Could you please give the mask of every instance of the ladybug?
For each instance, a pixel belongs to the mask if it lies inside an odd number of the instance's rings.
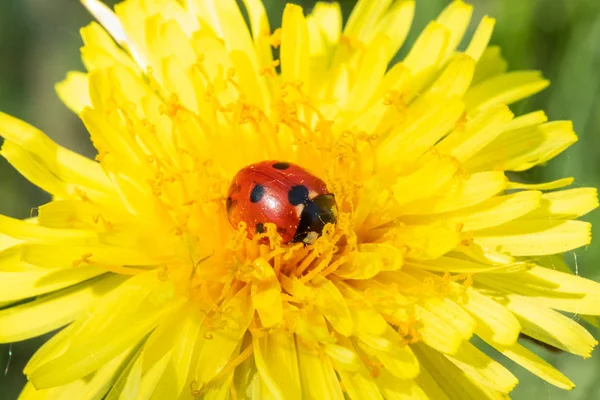
[[[234,177],[228,192],[226,207],[229,220],[233,227],[237,228],[240,222],[246,222],[248,237],[265,232],[265,223],[275,224],[284,244],[300,242],[307,244],[313,243],[321,234],[326,223],[336,223],[337,208],[333,194],[329,193],[325,183],[319,178],[297,165],[279,161],[263,161],[258,163],[249,165],[239,171]]]

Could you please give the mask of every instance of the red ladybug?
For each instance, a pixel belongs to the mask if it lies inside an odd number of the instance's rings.
[[[294,242],[313,243],[321,233],[326,223],[336,223],[337,208],[334,197],[328,190],[324,182],[299,166],[290,163],[278,161],[265,161],[244,167],[235,176],[229,189],[226,205],[229,221],[235,229],[242,220],[247,224],[248,237],[265,232],[265,223],[274,223],[284,243]]]

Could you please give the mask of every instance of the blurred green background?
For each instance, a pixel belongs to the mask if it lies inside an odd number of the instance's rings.
[[[600,0],[474,0],[475,11],[470,33],[484,14],[495,17],[498,21],[491,43],[500,45],[511,69],[540,69],[552,82],[550,88],[532,98],[516,104],[512,109],[518,114],[543,108],[551,119],[572,119],[580,141],[547,165],[527,172],[521,178],[534,182],[551,180],[566,176],[576,176],[575,186],[600,186]],[[90,156],[94,154],[83,126],[60,102],[54,92],[54,84],[63,79],[67,70],[83,70],[79,57],[80,38],[77,30],[92,19],[76,0],[1,0],[0,5],[0,110],[25,120],[43,130],[58,143]],[[514,399],[600,399],[600,351],[596,350],[592,360],[584,360],[575,356],[553,353],[529,343],[528,347],[532,348],[569,376],[577,386],[571,393],[558,390],[514,365],[507,364],[522,381],[512,394]],[[0,213],[19,218],[28,217],[33,208],[47,201],[49,197],[16,173],[4,159],[0,159]],[[0,399],[15,399],[26,380],[21,372],[27,360],[47,336],[11,345],[0,345]],[[600,280],[600,245],[595,244],[567,255],[568,261],[583,276]],[[448,0],[417,0],[416,17],[407,44],[412,43],[422,28],[440,12]],[[273,27],[280,26],[284,0],[265,0]],[[585,217],[596,224],[594,234],[600,231],[600,211]],[[356,1],[342,0],[343,11],[346,17]],[[297,1],[309,11],[315,1]],[[406,55],[406,45],[398,56]],[[591,328],[597,338],[599,331]]]

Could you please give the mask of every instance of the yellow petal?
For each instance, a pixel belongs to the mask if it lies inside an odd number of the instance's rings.
[[[0,150],[0,155],[6,159],[22,176],[35,185],[47,192],[58,197],[65,198],[70,197],[72,185],[66,184],[49,171],[32,155],[11,142],[5,141]]]
[[[82,60],[84,65],[89,72],[95,69],[107,68],[119,64],[125,66],[136,73],[140,73],[136,64],[131,58],[128,53],[124,51],[112,40],[111,35],[96,22],[92,22],[79,30],[85,45],[81,48]],[[125,48],[128,48],[136,61],[140,61],[133,47],[125,45]],[[123,37],[116,39],[123,45],[127,38]],[[105,26],[110,32],[115,30]],[[100,18],[99,22],[104,23]],[[140,62],[139,66],[144,66]]]
[[[446,393],[438,384],[431,375],[426,368],[422,367],[419,376],[415,378],[415,382],[419,385],[429,398],[430,399],[449,400],[449,399]]]
[[[233,378],[234,376],[233,371],[222,376],[221,376],[213,381],[203,394],[202,398],[208,400],[226,400],[230,399],[231,393],[231,389],[233,382]]]
[[[399,380],[394,376],[390,374],[387,370],[382,370],[376,378],[375,381],[383,397],[390,400],[429,400],[429,398],[414,380]]]
[[[169,56],[163,60],[162,64],[163,80],[165,88],[171,93],[175,94],[183,106],[190,110],[194,111],[198,110],[198,104],[194,87],[188,73],[189,67],[185,63],[185,57],[175,54]],[[179,41],[183,41],[185,36],[184,34],[175,23],[171,23],[166,26],[159,26],[163,37],[171,32],[171,36],[180,36]],[[190,56],[193,57],[193,53],[189,45],[184,48],[189,51]],[[174,41],[177,42],[177,39],[170,40],[165,38],[165,42],[170,44]],[[168,29],[169,26],[178,28]],[[184,43],[189,43],[186,39]],[[175,35],[173,31],[177,32]]]
[[[513,262],[495,265],[478,261],[472,261],[464,259],[457,254],[451,253],[447,253],[449,255],[430,260],[413,260],[406,262],[406,266],[430,271],[443,272],[449,272],[461,274],[487,273],[500,274],[506,273],[510,274],[531,268],[532,264],[527,262]]]
[[[337,370],[341,369],[349,371],[358,371],[362,367],[362,363],[359,357],[354,350],[348,347],[329,343],[324,345],[324,350],[326,354],[330,357],[334,364]]]
[[[383,136],[377,150],[377,160],[385,166],[395,170],[400,170],[409,166],[414,168],[414,162],[423,154],[431,150],[431,148],[453,128],[463,112],[464,106],[459,99],[446,99],[441,96],[432,95],[420,98],[410,105],[404,114],[401,124],[394,120],[393,129],[389,133]],[[423,168],[427,168],[426,164]]]
[[[74,381],[65,385],[53,388],[37,390],[31,382],[28,382],[19,397],[19,400],[57,400],[69,398],[74,399],[91,399],[104,398],[106,392],[126,362],[131,351],[127,350],[120,355],[114,358],[92,375],[79,380]]]
[[[518,319],[522,327],[522,333],[548,344],[571,353],[579,355],[586,358],[590,356],[592,350],[598,343],[591,334],[580,325],[572,319],[544,306],[537,305],[535,299],[527,299],[520,297],[512,296],[508,296],[506,306]]]
[[[314,281],[316,294],[315,299],[315,304],[336,331],[345,336],[350,336],[354,328],[353,321],[348,307],[344,298],[336,286],[329,279],[315,279]]]
[[[65,105],[75,113],[78,114],[86,107],[91,105],[91,100],[89,96],[87,74],[74,71],[70,71],[65,80],[55,86],[58,95]]]
[[[303,310],[296,320],[295,333],[300,339],[304,339],[309,343],[313,342],[328,343],[332,341],[330,334],[329,328],[323,315],[317,309],[307,310],[308,311]]]
[[[261,380],[257,370],[253,356],[247,358],[235,369],[234,376],[234,380],[231,389],[232,392],[241,397],[246,396],[252,399],[258,399],[273,397],[263,384],[261,384]],[[246,335],[241,344],[241,348],[246,348],[252,345],[252,335]],[[263,387],[266,390],[262,391]]]
[[[385,35],[390,39],[388,55],[388,60],[392,58],[398,51],[404,42],[409,32],[415,9],[415,0],[404,0],[393,2],[390,7],[385,13],[372,31],[373,34],[380,33]],[[365,37],[366,41],[370,43],[371,37]],[[365,35],[371,33],[366,30]]]
[[[420,306],[415,306],[414,313],[416,318],[419,322],[419,326],[417,330],[424,343],[440,352],[448,354],[453,354],[457,352],[464,338],[453,326],[440,317]]]
[[[318,1],[312,10],[309,18],[313,20],[317,25],[327,41],[331,45],[336,44],[339,39],[343,25],[341,8],[339,3],[333,3]]]
[[[306,18],[310,42],[309,44],[311,64],[309,93],[318,93],[324,91],[328,87],[327,74],[322,72],[329,69],[331,58],[340,37],[342,26],[342,18],[341,9],[339,3],[317,2],[311,13]]]
[[[261,378],[273,396],[278,400],[297,399],[302,399],[302,388],[300,382],[298,367],[298,361],[294,337],[281,330],[277,330],[262,337],[253,336],[254,359]]]
[[[393,0],[370,1],[368,0],[359,0],[353,8],[350,16],[344,28],[344,35],[351,37],[355,37],[362,41],[366,41],[365,38],[372,34],[373,28],[383,15],[384,16]]]
[[[500,304],[471,288],[467,288],[464,293],[460,293],[457,301],[468,311],[469,311],[477,323],[475,333],[489,343],[505,346],[511,346],[517,341],[521,327],[518,321],[513,314]]]
[[[336,370],[340,380],[345,390],[345,394],[352,400],[370,399],[377,400],[384,400],[374,380],[363,364],[361,362],[357,370],[350,370],[343,368],[338,368],[336,364]],[[341,339],[340,344],[352,350],[353,350],[351,343],[348,339]]]
[[[535,111],[526,114],[520,115],[504,125],[502,128],[502,132],[507,132],[523,128],[529,127],[533,127],[544,123],[548,121],[548,118],[544,111]]]
[[[464,341],[459,351],[454,355],[447,355],[446,357],[463,371],[476,382],[503,393],[508,393],[515,387],[518,382],[517,378],[506,368],[486,355],[469,342]]]
[[[250,62],[247,54],[240,51],[235,51],[230,54],[231,60],[238,82],[240,89],[247,100],[251,103],[263,109],[268,109],[269,101],[268,103],[269,97],[263,89],[256,73],[245,67]]]
[[[427,26],[421,33],[413,45],[409,53],[403,62],[411,71],[413,75],[419,73],[427,72],[432,69],[440,63],[445,55],[448,48],[451,35],[447,28],[437,22],[430,22]]]
[[[142,364],[143,358],[141,355],[144,349],[142,348],[136,351],[132,356],[118,378],[113,384],[109,393],[105,396],[106,400],[118,400],[122,395],[122,398],[140,398],[140,384],[142,372]]]
[[[484,16],[480,22],[465,52],[465,53],[471,57],[476,61],[479,61],[487,47],[489,43],[495,23],[495,19],[487,16]]]
[[[306,344],[303,340],[296,339],[299,373],[302,385],[304,398],[317,399],[325,399],[340,400],[344,399],[344,395],[342,391],[337,377],[330,360],[323,352],[320,348],[314,348]]]
[[[518,343],[516,343],[511,346],[506,348],[500,347],[496,347],[501,353],[522,367],[549,383],[562,389],[570,390],[574,388],[575,385],[564,375],[554,367],[541,358]]]
[[[504,276],[478,275],[475,279],[487,285],[492,285],[505,293],[513,293],[518,297],[524,296],[534,301],[538,305],[578,314],[600,315],[600,283],[575,275],[543,267],[536,266],[524,271]]]
[[[49,169],[40,158],[10,141],[6,140],[3,144],[0,153],[8,162],[28,180],[45,191],[59,198],[66,198],[73,197],[91,199],[100,203],[106,202],[112,195],[107,192],[97,190],[78,185],[76,180],[70,182],[66,180],[61,179],[56,175],[57,171]],[[93,161],[87,160],[91,163]]]
[[[287,292],[293,296],[300,301],[307,301],[312,298],[314,294],[311,288],[307,286],[296,277],[292,275],[288,277],[282,273],[279,278],[280,283],[282,288]]]
[[[475,400],[486,399],[505,400],[506,396],[484,385],[482,382],[472,379],[461,369],[442,355],[422,344],[412,345],[413,350],[421,362],[424,370],[426,368],[425,382],[433,382],[441,388],[446,396],[451,399],[456,399]],[[427,390],[428,386],[422,385],[423,388]],[[439,391],[434,389],[433,393],[438,393]]]
[[[161,60],[164,68],[164,64],[167,59],[174,59],[178,61],[186,71],[191,66],[197,61],[192,44],[187,35],[177,21],[168,19],[160,13],[147,20],[146,25],[146,31],[149,48],[154,52],[154,56]],[[195,110],[195,108],[190,109]]]
[[[263,2],[260,0],[243,0],[246,9],[248,13],[251,30],[257,54],[259,67],[262,68],[270,66],[273,60],[272,50],[270,42],[270,28],[268,19]]]
[[[153,395],[156,399],[167,398],[177,398],[185,388],[188,381],[188,375],[192,361],[193,354],[195,354],[196,347],[202,343],[198,340],[198,336],[203,319],[198,316],[191,306],[187,306],[182,309],[183,320],[177,328],[170,348],[171,353],[168,370],[161,378],[156,385]]]
[[[309,40],[307,24],[301,7],[291,4],[286,4],[282,21],[282,34],[280,55],[281,65],[281,74],[283,82],[301,82],[305,85],[309,85]]]
[[[144,374],[141,379],[140,384],[140,393],[138,398],[143,399],[150,399],[154,395],[156,386],[168,367],[171,357],[171,353],[169,352],[159,360],[150,367]]]
[[[596,188],[578,188],[553,192],[543,194],[541,208],[529,213],[521,218],[522,220],[539,219],[546,217],[566,219],[573,219],[586,214],[598,207],[598,194]]]
[[[591,227],[589,223],[580,221],[527,220],[529,221],[512,221],[500,226],[476,232],[475,243],[491,250],[504,252],[516,256],[535,256],[562,253],[589,244],[591,237]]]
[[[401,102],[411,99],[410,94],[405,94],[405,97],[397,97],[396,99],[399,103],[392,101],[385,101],[386,96],[394,93],[403,94],[409,91],[408,87],[413,82],[410,75],[410,71],[403,64],[399,63],[391,67],[378,85],[377,89],[367,105],[360,114],[356,115],[353,121],[347,121],[350,123],[355,124],[357,129],[368,131],[375,135],[381,136],[386,135],[399,124],[399,117],[404,116],[408,110],[404,110]],[[374,121],[378,121],[376,125],[374,127]]]
[[[349,262],[344,264],[336,270],[335,274],[346,279],[368,279],[378,274],[383,269],[383,259],[379,254],[371,252],[355,252]]]
[[[281,287],[272,267],[268,262],[261,258],[257,258],[253,263],[255,278],[252,283],[252,288],[251,292],[252,304],[259,316],[262,324],[266,328],[270,328],[276,326],[282,322],[283,318],[283,314],[281,298]]]
[[[60,146],[55,143],[39,130],[19,120],[4,113],[0,113],[0,136],[29,152],[39,159],[39,163],[51,173],[63,181],[109,194],[115,193],[111,183],[99,164]]]
[[[457,258],[464,259],[464,255],[476,262],[494,266],[501,271],[505,266],[517,263],[517,260],[512,256],[493,249],[483,247],[478,245],[472,241],[463,241],[456,249],[457,253]],[[521,269],[523,266],[519,264],[517,270]],[[507,268],[506,272],[511,272],[511,270]]]
[[[502,104],[510,104],[516,101],[530,96],[544,89],[549,85],[549,81],[542,78],[540,72],[536,71],[517,71],[507,73],[490,78],[479,84],[472,87],[465,95],[464,99],[467,110],[484,110]]]
[[[431,160],[409,175],[398,178],[391,188],[397,202],[393,205],[398,207],[432,197],[442,188],[448,184],[458,171],[459,165],[454,158],[434,155]],[[425,186],[418,184],[425,181],[429,183]],[[422,190],[413,190],[418,187]]]
[[[159,279],[156,270],[131,278],[117,289],[104,296],[102,301],[94,303],[75,333],[70,345],[69,351],[39,366],[28,375],[36,386],[41,388],[62,384],[83,377],[96,370],[104,363],[139,341],[158,324],[163,317],[175,311],[185,302],[184,298],[174,296],[173,282],[164,282]],[[111,341],[99,339],[111,336]],[[128,307],[123,309],[122,305],[127,303]]]
[[[462,231],[466,231],[479,230],[496,226],[518,218],[530,212],[539,208],[542,196],[541,192],[531,191],[525,191],[503,196],[496,196],[475,206],[466,208],[453,212],[411,217],[404,217],[403,221],[407,223],[423,225],[441,220],[456,223],[462,223]]]
[[[246,332],[254,314],[248,296],[249,289],[242,289],[233,298],[224,304],[224,308],[231,311],[222,315],[223,327],[216,329],[205,323],[200,333],[204,340],[197,357],[197,362],[195,379],[200,388],[216,376],[227,364],[235,350],[239,345],[244,334]]]
[[[51,360],[64,353],[73,339],[74,339],[73,334],[79,328],[81,319],[79,319],[68,325],[53,336],[42,345],[31,357],[23,370],[24,374],[29,375],[29,373],[48,361]]]
[[[215,1],[191,0],[187,2],[189,9],[195,13],[199,19],[204,20],[209,23],[211,27],[217,35],[225,41],[226,46],[229,51],[239,50],[248,54],[251,58],[251,66],[258,71],[258,61],[254,49],[251,36],[243,16],[239,8],[234,0]]]
[[[370,336],[358,333],[358,347],[371,356],[376,358],[390,374],[402,380],[409,380],[415,378],[419,372],[419,363],[409,346],[400,343],[400,336],[388,325],[385,331],[381,336]]]
[[[464,340],[469,340],[473,333],[476,327],[476,321],[461,307],[449,299],[429,298],[424,301],[423,306],[426,309],[449,324],[460,333]]]
[[[22,242],[22,240],[14,238],[10,236],[0,233],[0,252],[1,252]]]
[[[464,129],[457,129],[446,137],[436,145],[436,149],[443,154],[448,154],[454,157],[460,161],[465,161],[475,154],[492,141],[500,134],[502,125],[510,121],[513,116],[512,112],[504,105],[487,109],[483,111],[473,118],[468,120]]]
[[[499,46],[490,46],[485,48],[478,61],[473,78],[473,83],[474,85],[482,82],[490,78],[504,73],[507,69],[507,62],[502,58],[501,51]]]
[[[482,149],[471,159],[466,162],[465,167],[472,171],[491,170],[489,169],[522,171],[549,160],[563,151],[578,140],[573,130],[572,122],[566,121],[554,121],[544,124],[531,126],[504,132],[492,142]]]
[[[101,268],[88,266],[79,268],[64,270],[45,270],[26,272],[0,272],[0,301],[10,301],[23,299],[51,292],[68,287],[102,274],[107,271]],[[0,265],[3,263],[0,258]]]
[[[131,266],[156,265],[160,263],[156,258],[144,253],[141,249],[119,247],[103,245],[93,241],[89,245],[83,244],[68,244],[74,241],[65,239],[60,241],[59,240],[43,242],[43,244],[32,243],[23,245],[21,250],[22,260],[28,263],[42,267],[53,268],[60,267],[64,268],[69,266],[74,267],[87,264],[100,266],[107,265],[115,265],[115,264]]]
[[[336,285],[346,300],[353,324],[353,334],[357,336],[379,337],[384,334],[389,326],[382,316],[368,303],[365,300],[363,295],[358,291],[354,289],[348,284],[341,281]]]
[[[146,48],[145,23],[147,16],[146,12],[142,3],[134,2],[122,2],[115,5],[115,12],[120,21],[127,38],[126,47],[142,70],[146,72],[151,63],[148,54],[148,49]],[[144,3],[147,5],[150,3]]]
[[[561,188],[568,186],[572,184],[575,178],[570,177],[568,178],[564,178],[558,179],[554,181],[543,183],[533,184],[535,183],[527,184],[529,183],[513,182],[511,181],[507,182],[506,187],[508,189],[516,189],[539,190],[543,191],[546,190],[553,190]]]
[[[454,179],[451,183],[447,190],[442,191],[438,196],[433,197],[428,200],[415,203],[412,205],[403,207],[403,212],[410,215],[431,214],[451,211],[468,207],[483,202],[504,189],[507,185],[507,180],[503,172],[497,171],[488,171],[474,174],[462,179]]]
[[[407,225],[403,227],[399,227],[395,239],[395,244],[399,247],[408,246],[408,251],[405,257],[422,260],[428,260],[435,259],[447,253],[456,247],[462,238],[460,232],[460,226],[455,224],[436,223],[428,225]]]
[[[5,343],[20,341],[46,333],[63,326],[77,318],[91,303],[114,289],[124,281],[123,277],[114,275],[100,278],[48,295],[39,298],[33,301],[5,309],[0,310],[0,342]]]
[[[470,57],[458,54],[444,70],[440,76],[430,87],[427,92],[427,94],[440,94],[448,98],[457,97],[462,97],[467,90],[471,82],[475,66],[474,60]]]
[[[476,327],[476,323],[469,313],[451,299],[447,297],[442,298],[430,296],[420,299],[420,306],[444,321],[451,326],[466,340],[470,339]],[[415,286],[423,285],[432,280],[438,284],[442,284],[442,278],[436,275],[423,271],[418,268],[408,267],[400,271],[386,272],[382,272],[377,278],[382,282],[389,284],[393,283],[401,293],[406,293],[406,297],[412,299],[415,297],[411,293]]]
[[[82,3],[94,17],[97,20],[105,27],[113,38],[121,45],[126,45],[127,39],[122,26],[119,20],[109,7],[97,0],[82,0]]]
[[[346,279],[367,279],[374,276],[383,270],[390,271],[400,269],[403,263],[405,251],[390,245],[381,243],[366,243],[359,246],[360,251],[355,253],[349,262],[344,264],[334,272],[335,274]]]
[[[446,47],[442,61],[447,60],[461,41],[470,21],[472,12],[472,6],[463,2],[462,0],[458,0],[450,3],[442,12],[437,19],[437,22],[446,27],[450,33],[447,47]]]
[[[378,83],[381,81],[387,69],[388,62],[389,40],[386,36],[376,36],[368,47],[355,80],[354,81],[351,90],[350,95],[343,100],[341,106],[350,112],[358,112],[366,105],[377,88]]]
[[[72,229],[53,229],[42,226],[36,223],[38,221],[30,221],[20,220],[1,215],[0,216],[0,232],[12,237],[19,239],[58,240],[65,240],[82,241],[86,239],[90,239],[96,236],[93,232],[84,230]]]
[[[67,231],[82,230],[91,230],[97,232],[106,232],[115,228],[116,222],[124,223],[132,218],[117,207],[115,207],[110,210],[87,201],[83,200],[69,199],[71,200],[54,200],[39,207],[37,220],[38,224],[44,227],[52,228],[59,234]]]

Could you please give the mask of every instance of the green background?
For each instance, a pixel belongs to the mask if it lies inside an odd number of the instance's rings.
[[[476,7],[470,33],[479,19],[485,14],[495,17],[497,21],[492,43],[500,45],[511,69],[539,69],[553,82],[549,89],[512,107],[517,114],[543,108],[551,119],[572,119],[580,141],[547,165],[525,173],[523,178],[530,181],[547,181],[566,176],[576,176],[575,186],[599,186],[600,176],[600,0],[478,0],[471,3]],[[77,30],[92,20],[79,2],[71,0],[38,1],[34,0],[1,0],[0,5],[0,110],[21,118],[40,128],[60,144],[88,155],[94,154],[88,137],[79,120],[61,104],[54,92],[54,84],[63,79],[67,70],[83,70],[79,57],[80,38]],[[595,358],[588,360],[566,354],[556,354],[531,344],[527,344],[569,376],[577,386],[572,392],[558,390],[509,362],[505,363],[515,372],[521,383],[512,393],[514,399],[600,399],[600,351],[595,351]],[[0,159],[0,213],[19,218],[28,217],[33,209],[50,198],[20,176],[4,159]],[[21,371],[27,360],[47,336],[11,345],[0,345],[0,399],[15,399],[24,383]],[[567,259],[582,276],[600,279],[600,247],[595,244],[567,254]],[[440,12],[448,0],[418,0],[415,20],[407,44],[412,43],[422,28]],[[279,27],[284,0],[265,0],[273,27]],[[585,218],[600,227],[600,212],[595,212]],[[341,1],[346,17],[355,1]],[[315,1],[295,1],[310,10]],[[399,54],[406,54],[406,45]],[[597,338],[599,332],[592,328]]]

